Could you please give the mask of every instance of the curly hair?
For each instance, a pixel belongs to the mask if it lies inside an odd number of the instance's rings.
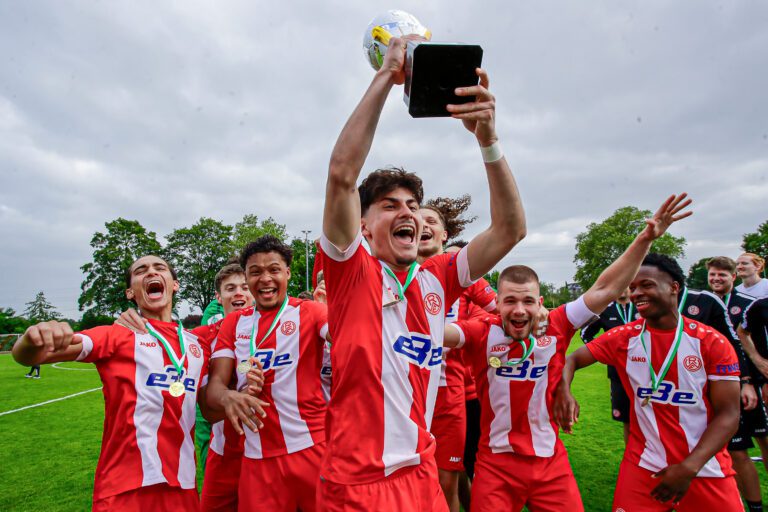
[[[681,290],[685,285],[685,276],[680,266],[676,260],[666,255],[655,253],[649,253],[644,259],[641,266],[651,266],[655,267],[662,272],[668,274],[674,282],[677,282]]]
[[[456,198],[438,197],[428,200],[422,207],[436,212],[440,218],[447,233],[449,241],[461,235],[466,226],[478,218],[477,216],[465,217],[464,215],[471,203],[471,197],[468,193]]]
[[[243,249],[240,255],[240,265],[244,270],[249,257],[255,254],[261,253],[274,252],[278,253],[283,259],[288,267],[291,265],[293,254],[291,247],[282,242],[280,239],[270,234],[266,234],[247,244]]]
[[[422,181],[415,173],[407,172],[403,168],[393,167],[375,170],[366,177],[358,188],[361,206],[361,214],[365,215],[371,205],[383,197],[397,188],[403,188],[411,192],[418,203],[421,204],[423,197],[423,188]]]

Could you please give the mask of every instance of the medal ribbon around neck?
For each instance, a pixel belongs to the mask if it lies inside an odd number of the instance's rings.
[[[626,311],[626,317],[625,314],[624,306],[617,302],[614,302],[619,315],[623,323],[626,324],[632,321],[632,303],[630,303]]]
[[[644,337],[646,326],[644,321],[640,335],[640,340],[647,357],[652,387],[652,392],[655,393],[666,375],[678,351],[683,332],[683,319],[681,314],[678,319],[678,324],[675,339],[669,350],[658,375],[654,372],[651,359],[651,355],[645,342]],[[649,343],[651,340],[651,335],[649,331]]]
[[[180,379],[184,372],[183,364],[186,357],[186,349],[184,340],[183,331],[181,323],[178,324],[178,334],[181,354],[178,358],[167,340],[147,321],[146,326],[149,334],[156,338],[164,348],[170,359],[177,371]]]
[[[250,347],[250,356],[253,357],[256,351],[266,340],[274,330],[278,323],[288,304],[288,295],[287,292],[285,298],[267,332],[257,345],[255,342],[255,337],[258,325],[258,319],[256,319],[254,313],[254,320],[249,343]]]
[[[683,291],[683,295],[680,302],[678,309],[678,313],[682,314],[688,294],[688,288],[684,286]]]
[[[383,265],[384,270],[389,276],[393,278],[396,284],[398,292],[399,301],[404,300],[405,296],[405,292],[408,288],[414,279],[419,266],[417,262],[413,262],[410,266],[406,277],[405,284],[401,285],[400,281],[392,270],[387,266]]]
[[[519,364],[528,359],[533,350],[534,346],[536,342],[535,338],[529,334],[528,340],[529,338],[530,345],[526,345],[525,340],[511,340],[520,344],[523,348],[523,356],[516,361],[512,362],[508,361],[504,363],[507,366],[515,366]]]

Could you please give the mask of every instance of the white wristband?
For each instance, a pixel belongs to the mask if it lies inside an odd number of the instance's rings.
[[[499,142],[498,141],[487,147],[482,147],[480,148],[483,160],[486,163],[490,163],[495,162],[501,159],[504,155]]]

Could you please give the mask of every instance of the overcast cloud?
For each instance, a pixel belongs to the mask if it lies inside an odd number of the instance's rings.
[[[522,191],[530,236],[501,263],[524,262],[536,267],[545,281],[561,282],[573,278],[574,235],[625,205],[653,209],[671,192],[688,191],[696,201],[694,216],[672,230],[688,239],[684,268],[697,259],[715,254],[738,255],[742,235],[766,220],[768,191],[768,4],[757,0],[736,2],[685,1],[523,2],[402,1],[395,5],[365,2],[267,2],[254,0],[206,2],[0,2],[0,305],[20,310],[41,289],[65,316],[79,317],[76,303],[82,276],[79,267],[91,258],[90,237],[118,216],[135,219],[162,236],[205,215],[233,224],[249,212],[285,223],[293,236],[306,229],[319,236],[325,174],[335,138],[373,76],[360,48],[364,27],[378,11],[396,7],[416,14],[437,39],[482,44],[498,111],[498,133]],[[473,194],[472,212],[480,217],[467,234],[480,232],[489,222],[484,169],[473,137],[452,119],[410,119],[397,88],[386,106],[366,170],[392,163],[420,173],[428,196]]]

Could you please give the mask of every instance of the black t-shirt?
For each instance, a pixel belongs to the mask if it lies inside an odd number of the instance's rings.
[[[585,343],[589,343],[597,337],[600,330],[606,331],[624,325],[640,317],[631,303],[624,306],[617,302],[612,302],[599,315],[597,319],[582,329],[580,334],[582,339]],[[613,366],[608,366],[608,376],[612,378],[618,378],[618,374]]]
[[[768,297],[756,300],[749,305],[744,314],[744,321],[742,325],[745,330],[750,333],[752,339],[759,354],[764,358],[768,358]]]

